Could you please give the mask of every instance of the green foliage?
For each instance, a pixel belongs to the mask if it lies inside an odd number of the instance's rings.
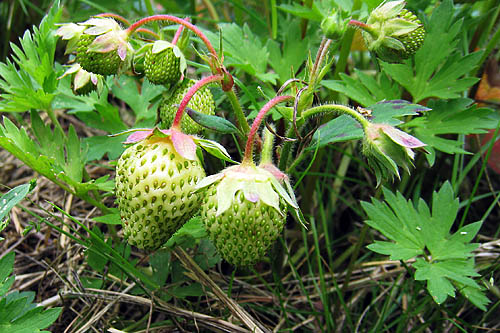
[[[409,92],[412,96],[415,103],[430,97],[436,97],[446,99],[460,97],[462,92],[478,81],[479,79],[467,76],[477,65],[482,55],[480,51],[464,55],[457,49],[458,35],[461,30],[462,20],[455,21],[453,15],[453,5],[451,0],[447,0],[434,10],[429,22],[425,26],[427,33],[423,46],[415,53],[415,65],[409,60],[402,64],[392,64],[381,62],[382,69]]]
[[[434,192],[432,202],[432,212],[422,199],[415,203],[404,198],[401,193],[394,194],[384,187],[385,203],[374,199],[372,203],[362,202],[362,206],[368,217],[367,224],[380,232],[391,241],[377,241],[367,247],[372,251],[390,256],[391,260],[399,260],[406,261],[416,257],[416,261],[412,266],[415,270],[415,280],[427,280],[427,290],[438,304],[444,303],[448,295],[454,297],[456,288],[474,304],[485,312],[488,301],[481,288],[472,278],[480,275],[474,269],[473,251],[479,245],[469,242],[475,237],[481,226],[482,222],[477,222],[464,226],[452,234],[450,232],[457,215],[459,207],[459,201],[455,196],[450,183],[446,182],[438,192]],[[462,293],[464,286],[467,291]]]
[[[462,142],[456,139],[446,137],[442,137],[448,134],[478,134],[487,132],[487,129],[491,129],[496,128],[499,118],[491,109],[483,108],[478,108],[472,104],[472,100],[465,98],[457,98],[459,99],[441,100],[433,100],[429,101],[428,106],[433,110],[426,113],[424,117],[416,118],[404,125],[408,127],[414,127],[414,131],[415,135],[431,147],[449,154],[461,153],[465,153]]]
[[[15,44],[11,44],[14,62],[9,60],[5,63],[0,63],[0,109],[4,112],[23,112],[34,109],[48,110],[55,95],[55,91],[58,83],[56,73],[54,70],[54,57],[57,38],[54,34],[55,23],[58,21],[63,10],[54,5],[42,21],[39,27],[33,27],[33,34],[28,29],[20,40],[21,48],[17,47]]]
[[[225,66],[232,66],[245,72],[255,77],[264,82],[275,84],[278,74],[267,72],[267,66],[269,55],[267,48],[261,41],[258,36],[254,34],[246,24],[242,28],[234,23],[220,24],[222,36],[222,47],[225,58],[224,57]],[[219,35],[215,33],[206,31],[206,35],[214,45],[219,45]]]
[[[7,215],[14,206],[20,202],[35,188],[36,184],[36,179],[33,179],[30,183],[19,185],[9,191],[5,194],[0,197],[0,232],[4,230],[8,224],[10,218],[6,217]],[[4,240],[1,236],[0,241]]]
[[[34,299],[35,292],[13,292],[5,295],[14,281],[14,276],[9,276],[13,269],[14,260],[15,254],[11,252],[0,258],[0,332],[7,332],[26,333],[47,332],[41,330],[46,328],[54,322],[60,315],[62,308],[45,309],[32,303]]]
[[[350,76],[343,73],[339,73],[341,80],[323,80],[321,83],[328,89],[345,94],[350,98],[365,107],[376,103],[383,100],[393,100],[401,98],[401,90],[398,84],[390,80],[388,76],[384,73],[379,73],[375,77],[354,68],[354,75]]]
[[[316,149],[317,143],[321,147],[333,143],[360,139],[364,136],[363,131],[359,123],[349,116],[342,115],[331,120],[316,131],[313,136],[313,141],[308,149]],[[403,100],[390,100],[381,102],[371,105],[366,108],[371,115],[370,122],[378,124],[387,124],[395,126],[399,125],[403,122],[399,118],[416,115],[420,112],[430,110],[418,104],[412,104]]]

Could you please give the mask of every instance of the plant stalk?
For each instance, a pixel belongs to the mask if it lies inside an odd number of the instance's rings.
[[[248,139],[246,145],[244,157],[242,164],[253,164],[253,145],[257,130],[258,130],[262,121],[268,112],[275,106],[281,102],[288,100],[294,99],[294,96],[283,95],[285,96],[277,96],[272,99],[263,106],[259,112],[253,123],[248,135]]]

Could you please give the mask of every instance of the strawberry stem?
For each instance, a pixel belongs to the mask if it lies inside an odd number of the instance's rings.
[[[373,36],[375,38],[377,38],[379,34],[378,33],[372,26],[365,23],[357,20],[352,19],[347,23],[350,25],[361,29],[367,32]]]
[[[161,39],[160,35],[156,33],[149,29],[143,28],[139,28],[135,31],[138,32],[139,32],[143,33],[148,34],[156,38],[157,39]]]
[[[117,14],[113,13],[102,13],[94,16],[97,17],[104,18],[108,17],[113,18],[123,23],[127,26],[129,26],[132,24],[127,19]]]
[[[127,32],[129,35],[136,31],[139,27],[149,22],[158,21],[171,21],[180,24],[194,32],[205,44],[209,51],[215,59],[219,59],[217,54],[214,48],[208,39],[203,33],[203,32],[194,25],[184,19],[169,15],[154,15],[141,19],[130,26],[127,30]]]
[[[326,112],[330,112],[338,114],[346,114],[351,117],[355,119],[362,126],[364,130],[370,125],[370,122],[361,114],[355,110],[346,106],[337,104],[324,104],[326,105],[317,106],[304,111],[302,115],[303,119],[306,119],[316,114]]]
[[[258,130],[262,121],[268,112],[276,105],[281,102],[288,100],[294,99],[294,96],[283,95],[285,96],[277,96],[272,99],[263,106],[256,117],[249,132],[245,150],[244,158],[243,159],[242,164],[253,164],[253,146],[255,137]]]
[[[181,25],[176,32],[173,39],[171,43],[174,45],[176,45],[182,33],[184,27],[185,26]],[[189,22],[190,19],[188,18],[184,19]]]
[[[182,100],[180,104],[176,114],[173,122],[171,128],[175,128],[180,129],[180,124],[183,113],[188,104],[190,100],[199,89],[205,85],[209,84],[209,83],[217,81],[221,81],[225,76],[218,74],[216,75],[212,75],[204,78],[195,83],[188,91]]]

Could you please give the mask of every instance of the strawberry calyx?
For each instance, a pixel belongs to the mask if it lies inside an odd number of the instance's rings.
[[[73,75],[72,82],[72,87],[74,92],[79,95],[88,93],[97,89],[99,92],[102,88],[103,84],[103,78],[101,75],[92,73],[85,70],[77,63],[75,63],[68,68],[63,75],[57,79],[61,79],[69,75]]]
[[[300,210],[294,195],[287,176],[281,177],[281,181],[272,173],[265,168],[251,164],[239,164],[225,169],[220,173],[206,177],[199,182],[196,186],[197,191],[201,190],[215,184],[217,191],[217,216],[223,214],[226,210],[230,208],[240,190],[243,194],[245,199],[253,203],[260,201],[265,204],[275,209],[281,215],[280,200],[284,200],[293,211],[299,212]],[[281,184],[282,180],[284,184],[288,184],[286,190]],[[302,219],[298,220],[302,223],[306,222]],[[303,214],[299,213],[300,217]]]
[[[164,130],[162,130],[156,127],[152,129],[148,128],[140,128],[127,130],[110,136],[129,135],[123,144],[133,144],[147,139],[153,136],[170,138],[176,152],[184,158],[190,160],[196,160],[198,156],[199,151],[197,148],[199,147],[218,158],[231,163],[236,163],[231,158],[229,154],[225,148],[217,142],[192,135],[185,134],[179,129],[175,127]]]

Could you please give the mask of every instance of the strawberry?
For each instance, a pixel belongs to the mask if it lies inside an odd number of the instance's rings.
[[[400,62],[400,61],[408,58],[416,52],[420,48],[424,41],[425,35],[425,30],[420,21],[416,16],[416,15],[405,9],[404,8],[398,16],[398,17],[407,21],[415,23],[419,25],[416,29],[408,33],[396,37],[403,45],[405,49],[397,49],[389,47],[382,47],[376,50],[376,53],[379,58],[387,62]]]
[[[116,168],[116,196],[124,228],[124,235],[130,244],[137,246],[138,248],[151,250],[157,248],[166,242],[174,232],[198,210],[203,196],[193,192],[197,182],[204,177],[205,173],[200,161],[195,154],[189,158],[184,157],[174,148],[175,144],[171,137],[152,135],[126,149],[119,159]],[[177,136],[184,136],[180,132]]]
[[[182,83],[173,93],[172,95],[164,97],[160,103],[159,110],[159,114],[161,122],[161,126],[164,128],[168,128],[171,126],[178,108],[178,106],[181,102],[184,96],[188,91],[196,82],[195,80],[187,79],[182,82]],[[202,113],[211,115],[215,115],[215,105],[212,93],[211,93],[210,89],[204,86],[194,94],[187,106],[188,107]],[[181,122],[182,132],[190,134],[197,134],[202,132],[203,128],[188,116],[183,116]]]
[[[72,50],[76,50],[76,60],[85,70],[96,74],[107,75],[117,74],[122,71],[128,68],[133,50],[132,46],[128,43],[129,31],[121,29],[117,22],[112,19],[106,18],[92,18],[77,25],[69,25],[58,30],[58,34],[69,40],[68,45]],[[82,32],[81,25],[85,28]]]
[[[113,51],[105,53],[97,52],[89,52],[89,45],[95,40],[95,36],[83,34],[80,38],[77,45],[77,50],[76,61],[87,71],[98,74],[105,75],[110,75],[117,74],[118,71],[122,62],[117,52]]]
[[[408,58],[412,55],[422,46],[425,36],[425,30],[417,16],[404,8],[405,2],[401,0],[397,1],[384,2],[380,6],[373,10],[368,19],[366,24],[355,24],[363,30],[363,36],[369,50],[374,51],[381,60],[396,63]]]
[[[186,66],[185,60],[179,48],[172,44],[165,41],[157,41],[146,51],[144,63],[146,77],[151,82],[158,85],[175,85],[180,79]]]
[[[242,164],[227,168],[220,173],[203,179],[197,186],[198,189],[206,188],[201,211],[202,219],[210,238],[221,255],[226,261],[236,266],[250,266],[263,258],[267,250],[282,232],[286,220],[287,206],[291,206],[295,210],[299,209],[296,203],[282,186],[272,173],[263,168],[250,164]]]

